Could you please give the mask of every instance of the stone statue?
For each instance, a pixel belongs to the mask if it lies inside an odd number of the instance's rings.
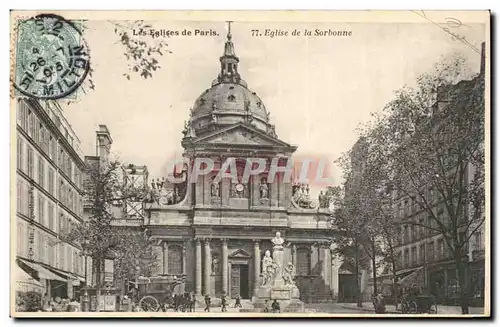
[[[212,123],[217,124],[217,117],[213,112],[211,116],[212,122]]]
[[[280,232],[276,232],[276,234],[274,238],[271,240],[272,244],[273,242],[274,248],[278,247],[282,248],[284,243],[284,239],[281,237],[281,233]]]
[[[220,190],[219,186],[219,182],[217,181],[215,177],[214,177],[212,181],[211,190],[211,196],[214,197],[219,197]]]
[[[271,259],[271,254],[269,250],[266,250],[264,257],[262,260],[262,275],[263,277],[262,282],[262,286],[270,284],[273,279],[275,272],[275,264],[272,258]]]
[[[189,131],[189,126],[187,121],[184,122],[184,127],[182,133],[184,136],[185,137],[186,137]]]
[[[295,268],[294,266],[290,261],[285,268],[283,272],[283,277],[285,285],[293,285],[294,283],[294,274]]]
[[[273,243],[273,260],[276,265],[276,275],[275,282],[280,284],[283,280],[282,274],[283,260],[283,248],[284,240],[281,236],[281,232],[276,232],[276,236],[270,241]]]
[[[260,198],[263,199],[268,199],[268,188],[267,181],[264,179],[261,180],[260,189]]]

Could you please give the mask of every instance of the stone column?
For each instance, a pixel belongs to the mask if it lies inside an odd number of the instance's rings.
[[[168,245],[167,241],[163,241],[163,274],[168,274]]]
[[[254,244],[254,291],[255,289],[256,291],[260,284],[260,269],[261,271],[260,263],[261,261],[260,248],[259,246],[260,240],[256,239],[253,240]]]
[[[334,297],[338,302],[339,286],[339,270],[342,264],[342,260],[335,253],[336,246],[333,242],[330,246],[331,267],[330,280],[330,288],[333,293]]]
[[[183,242],[182,257],[182,274],[186,275],[187,274],[186,265],[186,254],[187,242],[185,241]]]
[[[297,273],[297,249],[295,244],[293,244],[292,247],[292,262],[294,266],[294,275],[298,274]]]
[[[196,268],[195,277],[196,285],[195,287],[197,296],[201,296],[202,286],[202,252],[200,239],[197,238],[195,241],[196,253]]]
[[[182,257],[182,274],[186,276],[187,278],[186,259],[186,254],[187,242],[185,241],[183,242]],[[180,289],[181,293],[184,293],[186,289],[186,283],[182,283]]]
[[[210,240],[211,239],[205,239],[205,258],[204,277],[204,295],[207,294],[211,294],[211,286],[210,288],[211,281],[210,276],[211,278],[211,265],[212,261],[211,257]]]
[[[322,245],[321,243],[321,248],[322,256],[321,254],[322,260],[322,270],[321,274],[322,274],[325,285],[329,287],[330,285],[330,280],[331,264],[330,253],[329,244],[323,243]]]
[[[222,245],[222,290],[227,296],[228,292],[228,248],[227,239],[221,239]]]

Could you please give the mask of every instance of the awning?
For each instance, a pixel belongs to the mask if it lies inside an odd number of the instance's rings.
[[[67,282],[67,280],[63,278],[58,276],[47,269],[38,264],[27,261],[20,259],[20,261],[24,264],[37,271],[38,271],[40,279],[41,278],[51,280],[56,280],[60,281]]]
[[[62,275],[66,277],[70,280],[76,280],[84,282],[85,280],[84,278],[72,273],[66,272],[61,271],[53,268],[50,268],[50,270],[57,274],[58,274]]]
[[[402,285],[405,284],[415,284],[419,285],[423,284],[424,279],[423,272],[423,267],[420,267],[413,272],[398,281],[398,284]]]
[[[16,264],[15,263],[14,273],[13,271],[13,276],[16,281],[16,291],[26,292],[31,291],[36,291],[40,292],[44,289],[43,285],[27,273]]]

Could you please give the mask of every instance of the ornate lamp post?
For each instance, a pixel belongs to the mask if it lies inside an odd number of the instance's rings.
[[[84,312],[88,312],[89,310],[90,300],[88,292],[88,287],[87,274],[88,268],[87,264],[88,252],[88,246],[89,242],[87,238],[86,237],[82,243],[82,253],[84,257],[84,280],[85,278],[84,293],[82,302],[82,311]]]

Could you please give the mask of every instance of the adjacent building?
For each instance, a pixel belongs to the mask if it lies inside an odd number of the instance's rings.
[[[79,148],[79,140],[64,116],[60,107],[56,101],[39,101],[32,99],[19,99],[16,106],[17,121],[16,128],[16,175],[17,203],[15,209],[16,214],[13,223],[16,227],[16,264],[41,284],[45,293],[52,297],[73,297],[84,278],[83,258],[78,245],[64,242],[61,238],[73,225],[81,223],[83,206],[82,197],[84,160]]]
[[[401,232],[397,249],[400,268],[397,272],[401,279],[421,286],[436,296],[438,303],[453,305],[459,305],[460,290],[454,257],[450,251],[442,234],[436,231],[423,227],[425,225],[437,228],[437,224],[435,220],[429,217],[427,211],[421,209],[419,205],[408,196],[395,192],[395,219],[401,220]],[[484,306],[485,270],[485,230],[484,215],[474,220],[470,206],[464,210],[464,218],[470,223],[469,227],[458,227],[457,231],[461,239],[470,238],[465,247],[467,254],[467,266],[468,293],[471,301],[471,305]],[[472,80],[465,80],[441,90],[438,94],[436,110],[440,110],[450,105],[448,94],[452,92],[459,93],[475,87],[484,80],[484,42],[483,47],[480,74]],[[442,223],[447,224],[450,220],[447,216],[447,211],[439,197],[439,193],[430,186],[426,188],[426,200],[434,206],[434,214]],[[463,177],[464,183],[472,183],[476,166],[469,162]],[[484,147],[480,147],[477,151],[484,151]],[[481,227],[475,228],[482,223]]]

